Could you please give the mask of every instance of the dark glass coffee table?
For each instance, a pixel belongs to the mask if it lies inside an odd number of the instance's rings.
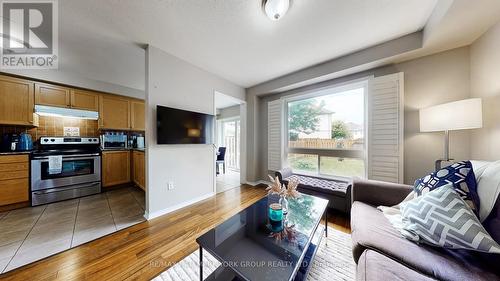
[[[271,199],[265,197],[204,234],[196,240],[199,245],[200,253],[200,280],[203,280],[203,249],[208,252],[221,262],[221,266],[204,280],[244,280],[261,281],[268,280],[272,281],[283,280],[304,280],[323,235],[323,229],[327,235],[326,228],[320,225],[321,217],[325,215],[325,227],[327,223],[327,214],[326,209],[329,201],[313,196],[303,194],[300,198],[289,201],[289,213],[287,217],[288,233],[285,238],[281,239],[271,232],[268,219],[268,207]]]

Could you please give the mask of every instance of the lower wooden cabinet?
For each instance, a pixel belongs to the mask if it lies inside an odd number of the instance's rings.
[[[139,187],[144,190],[145,190],[145,153],[141,151],[133,151],[132,168],[133,178],[133,182]]]
[[[28,155],[2,155],[0,158],[0,206],[1,206],[25,202],[29,201],[29,159]]]
[[[104,151],[102,154],[102,186],[106,187],[119,184],[130,183],[130,151],[125,150],[123,151]]]

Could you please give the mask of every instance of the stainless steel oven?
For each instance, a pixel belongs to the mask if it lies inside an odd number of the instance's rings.
[[[33,206],[63,200],[84,196],[101,192],[101,157],[98,148],[98,141],[94,144],[94,137],[86,141],[79,138],[71,138],[70,141],[66,138],[54,138],[48,140],[52,143],[43,145],[44,139],[43,137],[40,142],[43,149],[33,153],[31,161],[31,199]],[[60,169],[55,173],[49,169],[49,161],[50,157],[61,157]]]

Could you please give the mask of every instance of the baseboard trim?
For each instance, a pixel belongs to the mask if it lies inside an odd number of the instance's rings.
[[[215,194],[216,193],[212,192],[211,193],[192,199],[173,206],[162,210],[156,211],[152,213],[145,212],[144,217],[146,220],[150,220],[167,214],[178,210],[188,206],[199,202],[209,198],[215,195]]]

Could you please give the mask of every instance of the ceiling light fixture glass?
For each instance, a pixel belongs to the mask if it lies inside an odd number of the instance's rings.
[[[289,8],[290,4],[290,0],[264,0],[263,5],[264,10],[266,14],[271,20],[276,21],[280,19],[285,15]]]

